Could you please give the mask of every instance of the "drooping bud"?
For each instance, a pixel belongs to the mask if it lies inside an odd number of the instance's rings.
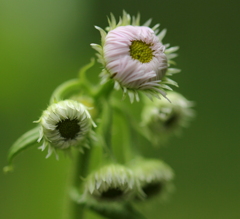
[[[131,170],[124,166],[117,164],[111,164],[103,167],[89,175],[85,183],[85,189],[84,193],[86,197],[101,203],[102,202],[108,203],[111,202],[118,202],[130,200],[134,197],[143,194],[139,186],[139,182],[136,179],[134,174]]]
[[[146,199],[157,196],[166,196],[166,194],[169,190],[169,185],[171,185],[171,181],[173,180],[174,176],[173,170],[166,164],[163,161],[155,159],[148,159],[148,160],[140,158],[135,160],[131,163],[130,167],[134,173],[136,178],[139,180],[141,188],[145,194]]]
[[[187,126],[194,115],[194,111],[191,107],[194,105],[193,102],[189,101],[184,97],[180,94],[176,92],[170,91],[168,94],[168,98],[172,101],[170,102],[164,99],[151,101],[147,100],[144,108],[142,112],[142,126],[146,128],[148,133],[149,137],[154,144],[162,144],[166,142],[170,136],[180,133],[183,127]]]

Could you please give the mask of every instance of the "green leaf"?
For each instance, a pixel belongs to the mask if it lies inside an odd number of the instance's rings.
[[[8,172],[12,170],[12,162],[13,158],[17,155],[22,151],[32,146],[36,143],[39,136],[39,127],[37,126],[24,134],[19,138],[15,142],[12,146],[9,151],[8,157],[8,161],[9,165],[5,167],[4,168],[4,172]]]

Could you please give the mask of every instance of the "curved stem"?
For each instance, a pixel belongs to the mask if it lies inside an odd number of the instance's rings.
[[[90,87],[92,86],[90,82],[88,80],[86,76],[86,71],[92,67],[93,67],[94,63],[95,65],[95,60],[93,57],[90,61],[90,63],[82,67],[79,72],[79,81],[84,82],[84,83],[86,87]]]
[[[80,84],[79,79],[72,79],[70,80],[65,82],[58,86],[54,91],[51,96],[50,100],[50,104],[55,103],[53,102],[62,100],[67,96],[74,91],[79,91],[80,87]]]
[[[74,92],[78,92],[82,90],[79,89],[81,89],[85,91],[91,96],[93,96],[93,91],[92,85],[88,80],[86,76],[86,71],[94,65],[95,63],[94,59],[91,59],[91,62],[80,69],[79,74],[79,78],[73,79],[70,80],[63,83],[56,88],[52,94],[50,100],[50,104],[54,103],[55,101],[59,101],[64,99],[68,96]]]

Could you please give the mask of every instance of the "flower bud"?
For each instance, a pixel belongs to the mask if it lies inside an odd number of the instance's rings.
[[[147,128],[149,137],[153,142],[154,144],[158,144],[165,143],[168,138],[174,134],[178,134],[181,130],[181,128],[187,126],[194,115],[194,111],[190,108],[193,106],[193,102],[189,101],[180,94],[176,92],[170,91],[168,93],[168,97],[171,101],[171,103],[164,99],[160,100],[151,101],[147,100],[144,108],[142,112],[142,126]]]
[[[40,136],[37,142],[40,142],[43,138],[43,144],[39,149],[44,150],[48,146],[48,151],[47,158],[53,153],[51,152],[56,152],[56,149],[63,150],[70,149],[71,147],[75,147],[82,151],[83,151],[83,147],[88,147],[87,140],[88,137],[91,137],[91,125],[95,126],[88,111],[84,105],[76,101],[72,100],[64,100],[59,102],[58,102],[51,105],[44,111],[41,117],[37,122],[41,123],[40,124]]]
[[[137,159],[132,162],[130,167],[134,173],[136,178],[139,180],[141,188],[145,194],[147,199],[158,195],[159,196],[166,196],[167,191],[169,190],[168,186],[170,185],[173,178],[174,178],[174,174],[172,169],[166,164],[162,161],[155,159],[151,159],[147,160],[143,159],[139,158],[141,159]]]
[[[85,196],[89,198],[98,202],[118,202],[130,200],[133,197],[141,195],[141,190],[139,186],[139,182],[135,178],[134,174],[131,170],[124,166],[116,164],[112,164],[103,167],[89,175],[85,183],[85,193],[84,191]]]
[[[109,31],[106,33],[103,29],[96,27],[100,32],[102,39],[102,45],[92,44],[91,45],[98,53],[98,61],[103,65],[103,69],[101,75],[103,83],[110,79],[115,80],[115,88],[117,89],[122,88],[124,93],[129,95],[131,102],[135,100],[133,99],[139,100],[138,91],[141,91],[151,98],[151,96],[158,96],[160,94],[166,98],[166,94],[162,89],[171,89],[166,84],[176,85],[175,82],[165,77],[170,75],[167,70],[170,63],[170,59],[174,58],[177,54],[170,54],[178,49],[178,47],[174,47],[167,49],[165,55],[165,47],[161,42],[166,32],[166,29],[159,33],[158,26],[160,25],[156,25],[152,28],[149,27],[150,22],[146,22],[143,26],[140,26],[140,17],[131,17],[125,12],[123,12],[123,16],[117,24],[113,14],[109,23],[109,28],[105,28]]]

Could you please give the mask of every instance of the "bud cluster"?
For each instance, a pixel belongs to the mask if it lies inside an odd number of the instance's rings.
[[[152,145],[162,145],[188,125],[194,114],[192,109],[193,103],[178,93],[172,90],[169,85],[177,86],[177,83],[168,77],[181,71],[172,67],[175,63],[172,59],[177,56],[178,47],[170,47],[162,42],[167,29],[159,30],[159,24],[150,27],[151,20],[140,25],[140,16],[132,17],[124,11],[118,23],[112,14],[109,20],[109,26],[104,29],[97,27],[101,35],[101,44],[90,44],[97,52],[98,61],[102,66],[101,72],[96,72],[102,79],[97,85],[86,77],[86,71],[95,64],[93,60],[79,72],[79,78],[67,81],[57,87],[50,98],[50,103],[37,122],[37,127],[27,132],[14,143],[9,153],[10,165],[14,156],[35,143],[41,143],[40,150],[48,149],[47,158],[54,152],[58,160],[58,151],[69,154],[74,152],[80,161],[74,169],[76,169],[76,179],[71,187],[75,188],[71,197],[76,202],[78,207],[87,207],[109,218],[141,218],[133,208],[132,203],[146,202],[150,199],[166,197],[171,189],[174,173],[171,167],[157,157],[153,158],[145,158],[141,149],[145,147],[150,151]],[[135,117],[127,107],[130,107],[124,101],[120,102],[117,95],[113,95],[114,90],[123,90],[123,96],[128,96],[131,103],[141,100],[141,107],[136,114],[141,115],[137,122]],[[149,145],[141,145],[138,140],[146,137],[142,142],[148,141]],[[114,122],[117,116],[122,123]],[[112,144],[114,136],[119,139]],[[12,169],[8,167],[4,169]]]

